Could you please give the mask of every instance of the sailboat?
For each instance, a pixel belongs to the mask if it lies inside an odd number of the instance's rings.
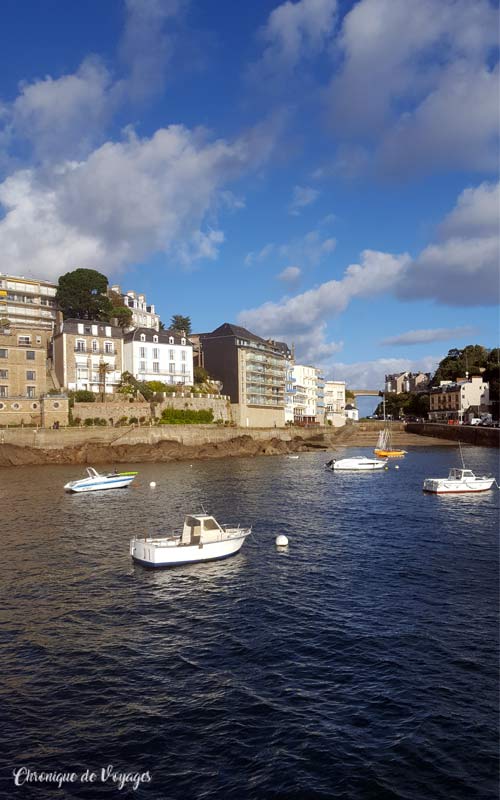
[[[382,431],[379,432],[377,443],[373,452],[377,456],[382,458],[403,457],[408,452],[401,449],[394,449],[392,446],[392,431],[387,423]]]

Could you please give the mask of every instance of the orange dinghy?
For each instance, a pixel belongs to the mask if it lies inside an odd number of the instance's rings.
[[[380,431],[376,446],[373,452],[377,457],[384,458],[404,457],[407,451],[400,449],[393,449],[391,440],[392,438],[390,429],[387,425],[383,430]]]

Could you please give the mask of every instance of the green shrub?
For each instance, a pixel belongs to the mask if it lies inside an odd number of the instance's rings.
[[[91,418],[86,418],[84,421],[84,425],[88,427],[92,426],[93,424],[93,419]]]
[[[74,392],[74,400],[77,402],[95,402],[95,395],[92,391],[86,390],[79,390]]]
[[[138,418],[134,416],[129,418],[129,423],[130,425],[134,424],[138,424]]]
[[[163,410],[160,422],[160,424],[209,424],[213,422],[213,409],[196,411],[190,409],[182,410],[169,407]]]

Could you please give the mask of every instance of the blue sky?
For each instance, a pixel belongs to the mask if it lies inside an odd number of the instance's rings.
[[[490,347],[498,345],[498,4],[485,0],[301,0],[297,2],[168,0],[90,0],[86,2],[3,0],[0,46],[0,271],[52,279],[76,267],[96,268],[126,289],[145,292],[166,323],[174,313],[190,315],[194,331],[209,331],[225,321],[243,324],[258,334],[294,342],[298,360],[323,367],[324,373],[358,388],[379,386],[386,371],[432,369],[449,348],[478,342]]]

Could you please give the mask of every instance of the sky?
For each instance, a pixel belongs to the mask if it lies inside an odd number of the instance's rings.
[[[325,377],[346,380],[351,388],[382,388],[385,373],[413,370],[432,371],[449,349],[475,343],[498,347],[499,253],[499,127],[498,1],[489,0],[313,0],[237,3],[232,0],[85,0],[84,4],[57,0],[2,0],[0,51],[0,272],[52,280],[78,267],[96,269],[126,290],[142,291],[167,325],[174,313],[190,316],[194,333],[210,331],[225,321],[243,325],[258,335],[294,344],[297,362],[319,366]]]

